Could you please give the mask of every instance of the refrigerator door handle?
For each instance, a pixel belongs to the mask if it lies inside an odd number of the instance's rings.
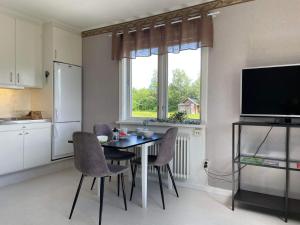
[[[59,118],[59,113],[57,109],[55,109],[55,115],[57,121]]]
[[[59,135],[57,127],[54,127],[54,138],[58,137]]]

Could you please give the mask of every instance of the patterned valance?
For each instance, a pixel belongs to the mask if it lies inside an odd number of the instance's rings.
[[[140,56],[160,55],[168,53],[177,53],[183,50],[192,49],[197,49],[201,47],[213,47],[213,20],[211,16],[207,16],[207,12],[200,15],[192,17],[186,16],[166,21],[160,21],[160,23],[151,23],[146,25],[140,24],[133,28],[126,27],[122,30],[114,30],[112,36],[112,59],[117,60],[124,58],[134,58]]]

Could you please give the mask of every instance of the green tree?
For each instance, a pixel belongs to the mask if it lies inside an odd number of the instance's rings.
[[[173,72],[173,77],[171,82],[169,85],[169,92],[168,90],[169,101],[168,103],[169,111],[177,111],[178,109],[178,104],[189,96],[191,82],[189,78],[186,74],[184,70],[179,69],[175,69]]]
[[[200,89],[201,85],[200,80],[200,74],[199,77],[191,84],[189,92],[189,97],[191,98],[198,99],[196,100],[200,101]]]
[[[154,71],[152,77],[151,82],[148,88],[143,88],[139,89],[133,88],[132,91],[132,107],[133,111],[156,111],[157,109],[157,71]]]

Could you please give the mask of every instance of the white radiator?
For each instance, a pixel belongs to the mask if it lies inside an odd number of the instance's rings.
[[[190,172],[190,150],[189,152],[190,146],[190,140],[188,135],[178,135],[176,141],[175,152],[173,160],[169,165],[174,170],[172,170],[174,178],[183,179],[188,179]],[[157,154],[159,150],[159,146],[160,145],[157,144],[150,146],[148,150],[148,155],[157,155]],[[156,175],[157,171],[154,167],[150,166],[148,168],[148,173],[152,173]],[[164,166],[161,170],[162,175],[167,176],[168,172],[166,167]],[[138,148],[134,148],[134,151],[139,158],[140,155],[140,149]]]

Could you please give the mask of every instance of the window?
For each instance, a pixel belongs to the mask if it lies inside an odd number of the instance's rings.
[[[123,74],[128,82],[122,86],[125,91],[123,95],[128,97],[122,98],[126,103],[126,113],[122,115],[123,119],[143,119],[147,118],[156,119],[168,119],[173,114],[177,112],[185,112],[188,119],[195,120],[200,120],[201,116],[201,49],[195,50],[185,50],[177,54],[171,53],[159,56],[155,55],[148,57],[138,57],[135,59],[127,59],[123,60],[122,67]]]
[[[131,60],[131,117],[140,118],[138,117],[147,118],[157,118],[158,98],[158,56],[154,55],[148,57],[140,57]]]
[[[174,113],[179,111],[182,112],[186,112],[189,119],[200,119],[200,86],[201,56],[200,49],[196,50],[190,50],[182,51],[178,54],[169,53],[168,56],[168,117]]]

